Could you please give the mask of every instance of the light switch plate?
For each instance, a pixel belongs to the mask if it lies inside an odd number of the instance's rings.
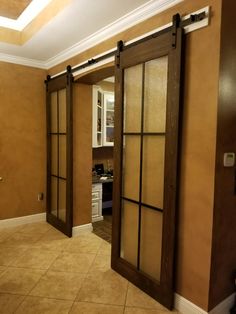
[[[224,153],[224,159],[223,161],[224,167],[233,167],[235,164],[235,153],[231,152],[226,152],[228,153]]]

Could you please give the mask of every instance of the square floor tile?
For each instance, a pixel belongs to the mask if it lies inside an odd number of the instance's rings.
[[[19,306],[23,300],[24,300],[25,296],[9,294],[6,294],[0,293],[0,313],[3,314],[8,314],[15,313],[15,311]]]
[[[29,296],[25,298],[25,299],[19,307],[15,313],[20,314],[67,314],[71,311],[70,310],[73,303],[74,302],[62,300],[49,299],[37,297],[33,297]]]
[[[124,313],[125,314],[169,314],[176,314],[179,312],[173,311],[164,310],[158,309],[149,309],[134,307],[126,307]]]
[[[84,275],[76,273],[72,273],[58,272],[49,271],[44,275],[42,276],[38,283],[30,293],[30,295],[44,297],[69,300],[75,300],[77,294],[79,290],[84,279]]]
[[[4,245],[0,245],[0,265],[5,266],[7,266],[14,262],[15,260],[24,254],[25,250],[26,249],[21,247],[15,246],[9,247]]]
[[[15,246],[17,245],[19,247],[26,247],[33,244],[34,243],[42,237],[42,234],[29,234],[18,232],[15,233],[11,235],[11,236],[4,241],[4,245],[7,246]]]
[[[11,234],[9,233],[4,232],[0,232],[0,243],[4,243],[5,240],[11,236]]]
[[[19,231],[19,232],[24,233],[44,234],[48,231],[54,228],[49,224],[46,222],[38,222],[36,223],[31,223],[23,225],[23,226]]]
[[[97,255],[94,260],[89,270],[89,272],[104,271],[104,272],[110,270],[111,268],[111,257],[108,255]]]
[[[92,253],[96,254],[102,242],[102,240],[98,237],[95,235],[91,233],[85,233],[87,234],[78,235],[78,236],[71,239],[70,240],[64,250],[69,252],[80,253]]]
[[[128,284],[127,280],[122,277],[118,274],[112,270],[109,270],[105,272],[93,272],[88,274],[85,279],[79,292],[78,296],[76,300],[78,301],[82,301],[99,303],[117,305],[124,305],[127,289],[127,284]]]
[[[60,238],[61,239],[55,238],[57,239],[52,239],[50,235],[48,239],[48,237],[49,236],[45,235],[33,244],[34,248],[38,248],[40,249],[52,251],[57,252],[59,253],[63,251],[65,246],[67,246],[70,239]]]
[[[83,274],[87,273],[95,257],[95,254],[88,254],[76,253],[62,252],[55,261],[50,268],[50,270],[59,271],[85,273]]]
[[[0,277],[0,292],[4,293],[19,294],[24,295],[28,294],[35,285],[38,282],[42,275],[45,271],[41,270],[36,270],[20,268],[13,268],[9,267]]]
[[[0,276],[6,271],[7,267],[5,266],[0,266]]]
[[[53,240],[66,239],[70,240],[70,238],[68,238],[65,234],[54,228],[53,228],[49,230],[43,235],[42,239]]]
[[[100,246],[97,254],[100,255],[107,255],[111,256],[111,244],[103,240],[102,241],[102,242]]]
[[[75,302],[70,313],[71,314],[123,314],[123,306],[108,305],[92,303],[82,302]]]
[[[37,269],[48,269],[50,266],[60,253],[55,252],[46,250],[42,250],[33,248],[30,248],[25,251],[23,255],[16,259],[11,264],[11,266],[28,268]]]

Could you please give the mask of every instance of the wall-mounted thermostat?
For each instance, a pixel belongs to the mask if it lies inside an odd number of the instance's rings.
[[[224,159],[223,161],[224,167],[233,167],[235,164],[235,153],[231,152],[227,152],[229,153],[224,153]]]

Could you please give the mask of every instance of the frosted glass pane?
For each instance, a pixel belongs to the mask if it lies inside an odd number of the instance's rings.
[[[52,214],[57,217],[57,178],[51,177],[51,207],[50,209]]]
[[[141,128],[141,114],[142,92],[142,65],[139,65],[125,69],[124,74],[124,132],[140,132]]]
[[[52,94],[51,92],[51,101],[50,108],[51,124],[51,132],[53,133],[57,133],[58,129],[57,131],[57,92],[53,92]]]
[[[140,136],[124,136],[123,149],[123,196],[136,201],[139,201],[139,190],[140,156]]]
[[[62,133],[66,133],[66,89],[63,89],[58,92],[59,106],[59,132]]]
[[[51,174],[56,175],[58,175],[58,144],[58,139],[57,135],[51,135]]]
[[[164,166],[165,144],[165,136],[144,136],[143,141],[143,165],[142,188],[142,202],[146,204],[151,205],[163,209],[163,204],[164,182]]]
[[[145,73],[144,106],[144,132],[165,132],[166,126],[166,113],[167,91],[167,84],[168,62],[168,57],[163,57],[145,63]]]
[[[121,236],[121,249],[120,256],[124,259],[130,263],[135,266],[137,266],[137,261],[138,239],[138,205],[135,204],[127,201],[123,201],[122,215]]]
[[[58,218],[62,220],[62,221],[66,221],[66,181],[61,179],[58,180],[59,184],[59,196],[58,213]]]
[[[65,178],[66,178],[66,135],[60,135],[59,138],[59,176]]]
[[[141,223],[141,231],[140,254],[140,269],[152,277],[159,281],[160,281],[161,264],[162,244],[162,235],[163,217],[162,213],[142,206],[141,215],[142,216]]]

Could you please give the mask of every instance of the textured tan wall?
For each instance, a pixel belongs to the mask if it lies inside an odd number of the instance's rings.
[[[220,69],[219,92],[218,116],[217,127],[216,165],[215,188],[215,202],[213,226],[212,256],[209,310],[225,299],[235,291],[236,251],[236,239],[235,235],[236,217],[235,213],[236,205],[236,196],[235,189],[236,185],[235,176],[235,167],[223,167],[223,156],[225,152],[236,152],[236,88],[235,90],[236,82],[236,41],[232,39],[232,32],[236,27],[235,10],[236,12],[236,4],[235,0],[225,0],[222,2],[221,41],[221,52]]]
[[[0,175],[5,180],[0,183],[0,219],[4,219],[39,213],[45,211],[45,201],[37,202],[37,196],[38,192],[46,193],[46,121],[45,98],[45,91],[44,80],[46,75],[45,71],[28,67],[0,62],[0,119],[1,123],[0,140]]]
[[[83,84],[78,84],[76,83],[73,90],[74,96],[73,117],[74,115],[73,124],[74,122],[73,133],[74,131],[73,140],[74,150],[73,159],[74,191],[73,207],[74,211],[73,215],[74,221],[74,226],[90,223],[91,221],[91,204],[92,182],[92,86]]]
[[[67,64],[75,65],[115,46],[118,40],[128,40],[170,22],[173,14],[179,13],[184,15],[209,5],[212,11],[212,18],[209,26],[186,36],[185,77],[184,83],[183,128],[181,159],[181,173],[180,188],[177,260],[176,265],[176,292],[207,311],[208,305],[209,284],[211,253],[213,209],[216,130],[219,66],[220,25],[221,0],[201,0],[195,1],[187,0],[177,6],[165,12],[151,18],[114,37],[51,69],[50,74],[63,70]],[[84,167],[82,161],[80,167]]]
[[[210,25],[207,27],[187,35],[186,40],[185,69],[183,113],[183,130],[181,160],[181,174],[180,187],[178,239],[177,253],[178,257],[177,262],[177,284],[176,288],[178,293],[207,311],[208,307],[212,235],[214,191],[216,134],[217,107],[218,95],[219,59],[220,37],[220,25],[221,1],[214,0],[212,1],[196,1],[200,8],[207,4],[211,5],[212,17]]]

